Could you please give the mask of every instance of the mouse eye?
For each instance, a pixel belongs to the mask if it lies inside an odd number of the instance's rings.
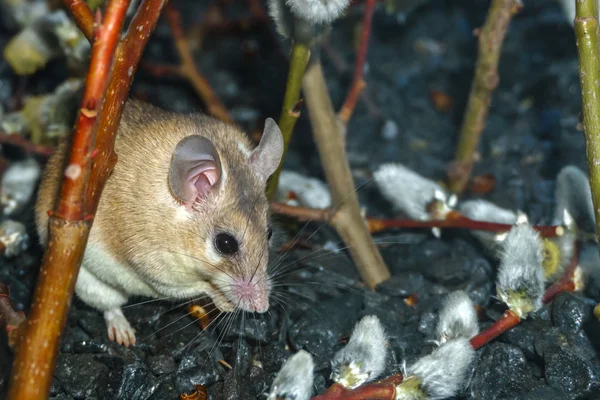
[[[268,229],[267,236],[268,240],[270,240],[272,236],[273,232],[272,228],[270,226]]]
[[[218,251],[223,254],[230,255],[235,254],[238,250],[239,246],[237,240],[232,236],[228,234],[223,233],[216,235],[215,242],[215,246]]]

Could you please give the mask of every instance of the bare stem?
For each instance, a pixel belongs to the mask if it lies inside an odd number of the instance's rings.
[[[16,311],[13,304],[10,299],[10,292],[8,286],[0,282],[0,327],[4,326],[7,332],[9,345],[12,349],[18,345],[22,332],[26,326],[26,318],[24,313]]]
[[[279,127],[282,133],[284,141],[284,152],[280,164],[275,172],[270,178],[267,184],[266,194],[269,200],[273,199],[277,189],[279,178],[283,164],[296,122],[300,115],[300,111],[298,107],[300,99],[300,93],[302,86],[302,81],[310,56],[310,50],[307,44],[295,40],[292,47],[289,69],[282,109],[279,120]]]
[[[358,48],[351,87],[343,104],[338,114],[339,119],[346,125],[347,125],[352,115],[359,97],[366,85],[363,76],[371,28],[372,20],[376,3],[376,0],[366,0],[362,24],[362,29],[360,41]]]
[[[331,191],[333,204],[337,206],[337,211],[330,222],[348,247],[351,255],[364,282],[372,288],[389,278],[390,274],[368,230],[367,224],[361,215],[358,199],[356,194],[345,147],[344,138],[340,131],[340,125],[329,96],[320,61],[318,59],[313,61],[306,70],[303,87],[313,131],[313,135],[317,145],[327,181]]]
[[[472,170],[475,159],[475,155],[486,121],[492,95],[499,82],[498,67],[503,41],[509,26],[512,16],[522,8],[521,0],[492,0],[486,20],[478,36],[479,45],[474,78],[472,84],[460,132],[460,137],[455,158],[449,172],[449,185],[451,192],[460,193],[464,190]]]
[[[78,26],[82,32],[91,44],[94,40],[94,18],[93,14],[88,5],[84,0],[62,0],[63,4],[69,11],[72,16],[75,20]]]
[[[233,122],[232,118],[210,85],[208,81],[199,71],[194,60],[189,44],[183,32],[180,12],[170,3],[165,10],[165,14],[171,30],[181,62],[181,74],[187,78],[206,105],[208,112],[215,117],[227,122]]]
[[[600,120],[600,64],[598,22],[598,5],[597,0],[577,0],[576,5],[576,15],[574,26],[579,59],[579,70],[582,98],[583,118],[590,182],[598,237],[600,237]]]
[[[493,324],[485,330],[474,337],[470,340],[471,344],[475,350],[480,348],[503,333],[511,329],[520,323],[520,319],[512,310],[507,310],[500,319],[499,319]]]
[[[13,366],[8,399],[13,400],[47,398],[52,379],[58,348],[93,219],[103,187],[115,164],[114,141],[122,110],[141,54],[154,27],[165,2],[161,0],[143,0],[130,26],[127,35],[119,42],[121,29],[130,0],[111,0],[108,4],[103,22],[97,21],[91,60],[83,98],[77,122],[68,166],[63,177],[59,202],[48,223],[49,243],[44,255],[25,333],[18,346]],[[81,15],[77,21],[84,31],[90,22]],[[92,160],[94,146],[98,150],[96,157]]]
[[[442,228],[463,229],[480,230],[494,232],[505,232],[511,229],[514,225],[472,220],[456,212],[451,212],[447,218],[443,220],[420,221],[404,219],[383,219],[367,217],[367,222],[370,232],[373,233],[392,228]],[[330,222],[337,211],[333,209],[317,209],[293,206],[275,202],[271,204],[272,211],[277,214],[286,215],[304,221]],[[552,237],[561,236],[564,232],[563,226],[532,226],[544,237]]]

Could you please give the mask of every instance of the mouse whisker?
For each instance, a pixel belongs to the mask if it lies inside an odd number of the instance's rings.
[[[160,301],[164,301],[172,299],[175,299],[175,297],[160,297],[158,298],[152,299],[143,301],[136,303],[126,305],[121,307],[121,309],[131,308],[132,307],[146,304]]]
[[[170,250],[166,250],[167,252],[184,256],[195,260],[208,265],[214,268],[230,277],[232,279],[234,279],[233,276],[221,268],[208,261],[204,259],[187,254]]]

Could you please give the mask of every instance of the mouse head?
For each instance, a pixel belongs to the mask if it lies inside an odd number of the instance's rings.
[[[232,311],[238,308],[247,311],[266,312],[269,306],[270,282],[267,272],[269,245],[272,232],[270,223],[269,208],[265,193],[267,179],[273,174],[279,165],[283,151],[283,141],[281,133],[275,121],[269,118],[266,122],[261,141],[256,148],[250,149],[248,139],[240,132],[231,132],[231,126],[226,133],[216,128],[211,135],[191,135],[182,139],[174,149],[168,175],[170,192],[181,206],[183,229],[189,231],[193,240],[180,241],[185,248],[179,250],[191,256],[197,261],[189,267],[204,283],[204,290],[222,311]]]

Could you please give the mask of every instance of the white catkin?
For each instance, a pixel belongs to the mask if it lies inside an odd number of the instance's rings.
[[[430,216],[427,210],[427,205],[437,198],[443,201],[447,201],[447,195],[437,183],[418,174],[401,164],[393,163],[381,165],[374,173],[374,180],[379,190],[386,199],[392,203],[395,209],[407,215],[408,217],[419,220],[429,220]]]
[[[497,288],[504,293],[511,292],[522,292],[531,302],[535,310],[540,309],[544,288],[544,276],[542,264],[543,260],[543,243],[539,234],[529,224],[520,224],[515,226],[509,231],[503,244],[503,248],[497,280]]]
[[[456,291],[448,294],[439,313],[439,318],[437,326],[437,330],[438,342],[443,343],[458,338],[463,338],[470,339],[478,333],[478,320],[474,305],[466,292],[462,291]]]
[[[469,200],[459,204],[458,211],[472,220],[508,224],[515,224],[518,217],[516,213],[511,210],[504,209],[490,202],[483,200]],[[489,250],[495,253],[499,248],[499,246],[503,239],[504,235],[498,235],[497,233],[478,230],[470,230],[471,234],[485,246]]]
[[[41,175],[42,169],[38,163],[33,159],[26,160],[12,163],[3,174],[0,189],[0,202],[2,203],[5,215],[10,215],[20,210],[32,197],[36,188],[37,182]]]
[[[332,203],[330,191],[327,184],[319,179],[308,177],[292,171],[282,169],[276,195],[277,201],[287,202],[290,190],[295,193],[299,205],[306,207],[323,209],[330,207]]]
[[[595,223],[594,210],[590,186],[588,176],[580,169],[574,166],[570,165],[561,169],[556,179],[555,198],[556,206],[554,216],[553,224],[557,225],[570,223],[569,218],[571,218],[578,228],[586,232],[592,233],[596,232]]]
[[[407,369],[407,376],[415,376],[419,378],[429,400],[439,400],[448,398],[456,395],[464,386],[466,381],[468,369],[475,356],[475,351],[467,338],[458,338],[448,342],[436,349],[430,354],[420,359]]]
[[[312,394],[313,376],[314,364],[312,356],[304,350],[300,350],[285,362],[272,384],[267,400],[276,400],[280,399],[291,400],[309,400]]]
[[[285,4],[287,0],[268,0],[267,6],[270,17],[273,19],[278,33],[284,37],[288,39],[292,37],[293,33],[293,24],[294,26],[293,16],[289,7]]]
[[[349,5],[350,1],[348,0],[286,0],[286,3],[290,8],[293,14],[298,18],[318,24],[323,23],[330,23],[341,16]]]
[[[384,370],[386,363],[386,346],[387,340],[384,328],[376,316],[372,315],[363,317],[355,326],[347,345],[335,354],[331,362],[332,370],[332,376],[336,382],[342,383],[346,380],[352,383],[346,387],[354,388],[379,376]],[[352,376],[349,380],[344,375],[344,371],[353,370]]]

